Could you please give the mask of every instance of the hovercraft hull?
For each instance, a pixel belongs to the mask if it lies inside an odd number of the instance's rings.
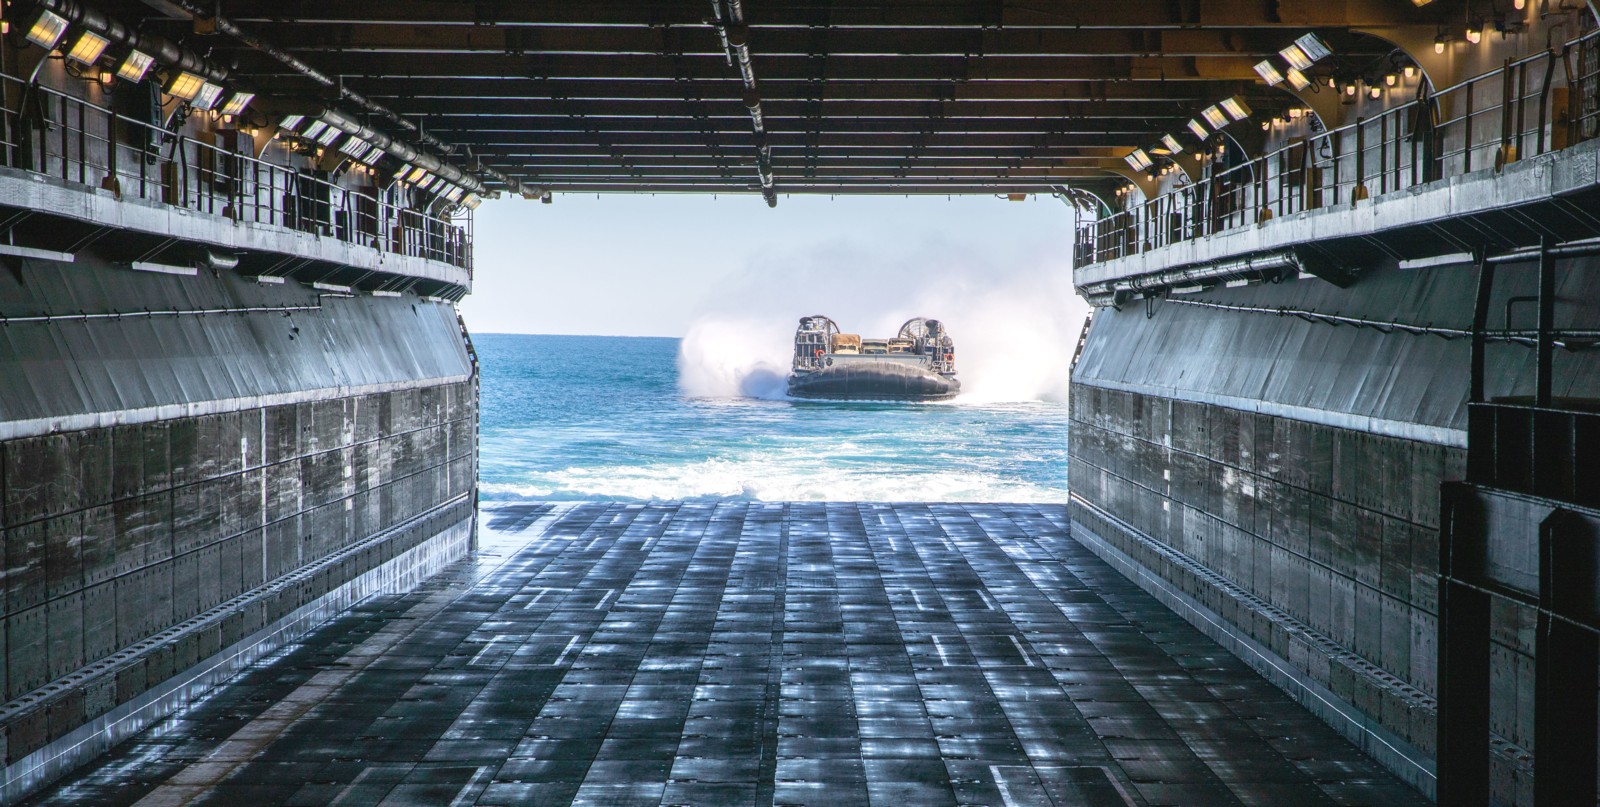
[[[953,398],[960,392],[960,381],[919,366],[889,361],[851,361],[836,363],[818,370],[792,375],[787,386],[789,395],[797,398],[839,400],[908,400],[931,401]]]

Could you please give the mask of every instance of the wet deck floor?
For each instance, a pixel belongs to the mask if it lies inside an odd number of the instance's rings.
[[[53,804],[398,804],[885,805],[1405,805],[1422,800],[1236,660],[1067,537],[1063,506],[685,503],[654,505],[512,505],[484,511],[481,551],[410,594],[373,598],[240,676],[202,704],[146,732],[43,796]]]

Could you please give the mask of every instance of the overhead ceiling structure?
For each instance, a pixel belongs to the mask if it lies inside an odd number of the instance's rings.
[[[1051,2],[1047,0],[904,0],[889,3],[835,0],[476,0],[204,0],[118,0],[108,4],[231,65],[266,93],[366,99],[506,180],[557,192],[762,192],[770,203],[784,193],[1029,193],[1120,184],[1132,149],[1151,147],[1223,99],[1240,95],[1259,116],[1297,103],[1292,95],[1261,83],[1253,66],[1309,32],[1318,32],[1348,66],[1385,58],[1394,47],[1362,30],[1409,28],[1430,34],[1450,12],[1451,0],[1419,8],[1410,0],[1123,0],[1116,2]],[[222,17],[226,26],[195,24],[196,10]]]

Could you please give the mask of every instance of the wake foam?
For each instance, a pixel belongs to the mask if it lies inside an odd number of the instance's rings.
[[[901,323],[917,315],[944,320],[956,341],[957,366],[964,390],[955,403],[988,403],[1066,400],[1070,359],[1088,308],[1071,288],[1070,272],[1055,259],[996,266],[958,250],[929,246],[908,255],[888,256],[848,245],[755,267],[722,288],[684,334],[678,358],[680,390],[688,397],[782,399],[785,395],[794,328],[801,315],[827,314],[845,330],[870,337],[893,336]]]

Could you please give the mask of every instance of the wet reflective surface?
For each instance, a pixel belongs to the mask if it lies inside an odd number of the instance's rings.
[[[774,504],[734,503],[507,505],[485,510],[480,552],[411,593],[373,598],[249,671],[201,705],[154,728],[40,798],[66,804],[229,804],[1056,805],[1403,805],[1423,801],[1248,669],[1067,537],[1065,508],[1051,505]]]

